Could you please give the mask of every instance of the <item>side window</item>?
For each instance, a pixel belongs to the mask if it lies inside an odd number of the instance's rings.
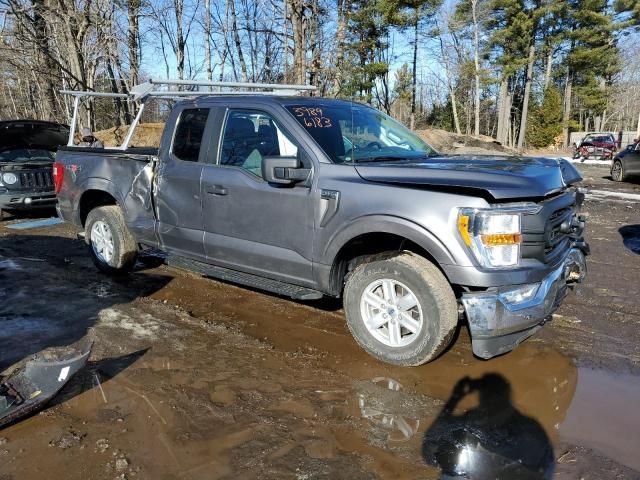
[[[181,112],[173,141],[172,152],[174,156],[183,161],[197,162],[199,158],[199,154],[205,128],[209,112],[209,108],[198,108],[196,109],[186,109]]]
[[[262,178],[262,158],[266,156],[296,156],[298,151],[297,147],[276,123],[270,115],[264,112],[244,110],[230,110],[228,114],[225,124],[220,152],[220,165],[240,167],[257,176]]]

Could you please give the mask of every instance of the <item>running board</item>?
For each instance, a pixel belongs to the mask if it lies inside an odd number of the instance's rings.
[[[289,297],[296,300],[315,300],[320,299],[324,296],[321,292],[307,288],[278,281],[254,275],[204,263],[179,256],[169,255],[166,261],[167,265],[198,273],[204,276],[265,291],[276,294]]]

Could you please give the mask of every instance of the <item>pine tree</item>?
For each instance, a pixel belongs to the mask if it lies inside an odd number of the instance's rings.
[[[563,136],[567,146],[572,122],[572,107],[574,103],[583,105],[586,110],[589,118],[593,117],[596,124],[603,115],[606,105],[605,99],[613,77],[619,68],[619,54],[613,33],[617,27],[613,21],[613,16],[607,0],[569,0],[562,3],[564,7],[562,14],[565,21],[565,41],[567,52],[563,60],[565,68],[563,116]],[[576,98],[572,98],[575,89]]]
[[[529,127],[527,131],[526,137],[528,145],[532,147],[541,148],[547,147],[553,144],[554,140],[562,131],[562,100],[560,91],[555,85],[551,85],[546,89],[542,103],[533,105],[529,115]]]

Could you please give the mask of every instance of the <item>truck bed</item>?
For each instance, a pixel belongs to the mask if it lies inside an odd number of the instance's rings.
[[[91,204],[93,192],[105,192],[112,196],[116,203],[122,208],[128,227],[141,243],[156,244],[155,225],[155,215],[153,206],[152,187],[155,164],[152,160],[158,155],[158,149],[134,147],[124,150],[81,147],[60,147],[56,157],[56,162],[62,164],[64,171],[64,186],[58,196],[58,210],[61,218],[82,228],[88,212],[86,206]]]

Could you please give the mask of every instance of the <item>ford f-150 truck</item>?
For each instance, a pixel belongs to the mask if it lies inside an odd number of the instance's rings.
[[[207,95],[176,103],[167,121],[159,149],[100,150],[70,146],[59,151],[54,169],[60,217],[82,229],[89,253],[99,269],[115,275],[132,269],[142,248],[165,250],[168,263],[215,278],[303,300],[341,296],[348,326],[361,347],[378,359],[397,365],[419,365],[436,357],[447,347],[461,318],[467,317],[474,354],[485,359],[508,351],[542,327],[564,299],[570,285],[585,277],[588,246],[583,239],[584,219],[578,212],[584,196],[575,184],[582,179],[574,167],[564,160],[441,155],[396,121],[373,108],[349,101],[277,95]]]

